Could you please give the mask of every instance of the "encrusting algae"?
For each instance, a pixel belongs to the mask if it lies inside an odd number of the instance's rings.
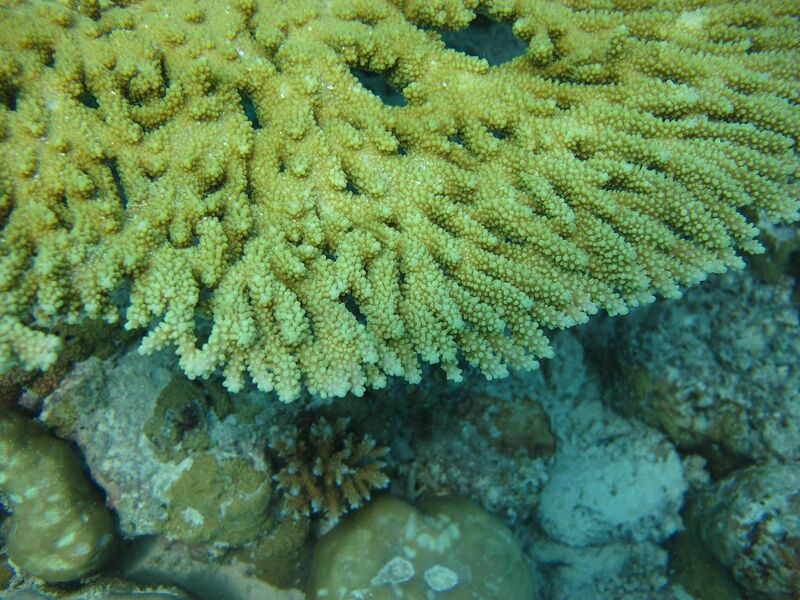
[[[419,381],[422,362],[441,364],[451,379],[460,377],[459,360],[478,366],[488,377],[501,377],[509,366],[531,368],[552,352],[542,330],[572,326],[601,309],[615,314],[660,295],[678,296],[679,288],[743,263],[737,253],[758,252],[756,220],[793,221],[798,217],[796,141],[800,127],[800,4],[792,0],[747,2],[647,0],[437,0],[156,1],[152,0],[0,0],[0,367],[48,368],[60,347],[49,327],[86,318],[118,319],[117,299],[129,291],[125,326],[150,328],[141,349],[146,352],[174,343],[188,377],[205,377],[220,368],[229,389],[239,390],[248,373],[257,386],[290,401],[304,388],[323,396],[336,396],[384,385],[388,375]],[[499,66],[446,48],[433,28],[464,29],[479,11],[512,24],[515,35],[527,43],[527,53]],[[389,107],[360,84],[351,69],[383,74],[408,104]]]

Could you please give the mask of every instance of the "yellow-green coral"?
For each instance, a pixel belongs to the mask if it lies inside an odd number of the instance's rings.
[[[493,378],[552,354],[542,329],[573,326],[601,308],[615,314],[725,269],[742,264],[737,252],[759,252],[752,218],[797,219],[795,144],[800,126],[800,5],[794,0],[731,2],[716,0],[325,0],[139,0],[0,0],[0,367],[46,368],[55,358],[58,344],[47,328],[55,321],[118,317],[111,295],[129,283],[128,328],[151,326],[142,351],[174,344],[189,377],[206,376],[220,368],[230,389],[241,389],[247,372],[258,386],[291,400],[304,387],[326,396],[384,385],[388,374],[418,381],[421,362],[438,363],[455,379],[466,361]],[[465,27],[477,9],[512,23],[515,34],[529,44],[525,55],[498,67],[446,48],[428,27]],[[358,83],[350,68],[384,73],[409,104],[387,106]],[[210,316],[210,336],[197,335]]]

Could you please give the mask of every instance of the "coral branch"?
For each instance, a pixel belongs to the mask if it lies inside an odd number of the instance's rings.
[[[719,2],[549,0],[495,1],[269,0],[77,2],[17,0],[0,4],[0,369],[45,368],[55,360],[58,344],[49,329],[55,322],[119,317],[113,294],[130,288],[126,327],[149,327],[143,352],[173,344],[189,377],[206,377],[220,369],[228,389],[239,390],[248,374],[259,388],[293,400],[303,388],[327,397],[383,386],[391,375],[418,382],[422,363],[438,364],[455,380],[466,362],[500,378],[509,367],[532,368],[552,353],[543,329],[571,327],[601,309],[616,314],[703,280],[708,274],[742,266],[740,254],[760,251],[754,219],[797,220],[798,131],[800,127],[800,7],[793,1]],[[514,34],[528,45],[526,54],[499,66],[446,48],[429,27],[463,29],[478,11],[513,24]],[[353,69],[384,74],[407,104],[388,106],[359,83]]]

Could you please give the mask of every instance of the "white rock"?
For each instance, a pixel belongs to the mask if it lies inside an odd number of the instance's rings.
[[[458,585],[459,581],[458,575],[453,570],[438,564],[431,567],[424,572],[424,578],[429,588],[436,592],[446,591]]]
[[[415,571],[413,564],[406,559],[399,556],[396,556],[383,566],[380,570],[370,582],[372,585],[395,584],[407,581],[414,577]]]

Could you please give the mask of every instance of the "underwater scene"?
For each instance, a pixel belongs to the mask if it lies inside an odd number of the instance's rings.
[[[0,600],[800,600],[800,171],[800,3],[793,0],[0,0]]]

